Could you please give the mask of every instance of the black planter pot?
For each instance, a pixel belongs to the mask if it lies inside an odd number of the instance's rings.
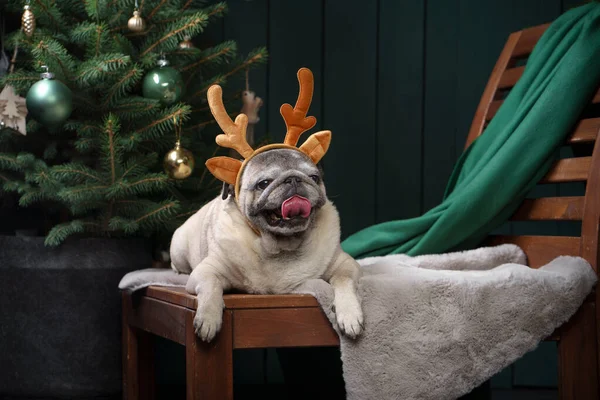
[[[119,395],[121,388],[121,313],[120,296],[117,286],[121,277],[129,271],[149,267],[152,261],[150,245],[146,241],[134,239],[79,239],[68,242],[56,249],[45,248],[41,237],[0,236],[0,397],[43,397],[80,398]]]

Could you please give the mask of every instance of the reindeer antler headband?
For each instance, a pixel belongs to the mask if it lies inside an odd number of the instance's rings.
[[[218,179],[227,183],[234,185],[236,198],[239,198],[240,180],[244,168],[248,161],[258,154],[271,149],[293,149],[304,153],[316,164],[327,152],[331,139],[331,132],[326,130],[312,134],[300,147],[296,147],[299,138],[302,133],[312,128],[316,123],[316,118],[312,116],[306,116],[311,102],[314,88],[314,80],[312,72],[307,68],[301,68],[297,74],[300,88],[298,98],[294,107],[289,104],[283,104],[279,110],[286,124],[287,132],[283,143],[266,145],[255,150],[246,142],[246,129],[249,121],[245,114],[239,114],[233,122],[225,110],[222,98],[222,88],[218,85],[214,85],[209,88],[207,95],[210,109],[215,119],[224,133],[217,136],[216,141],[219,146],[234,149],[243,157],[243,161],[228,157],[214,157],[207,160],[206,165],[210,172]]]

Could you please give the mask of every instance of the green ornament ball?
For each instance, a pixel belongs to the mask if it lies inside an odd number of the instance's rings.
[[[68,119],[71,114],[73,108],[72,99],[72,92],[66,85],[59,81],[53,79],[51,74],[47,73],[42,75],[42,79],[34,84],[29,90],[26,96],[26,106],[28,111],[28,115],[46,127],[53,128],[60,126]]]
[[[183,94],[184,84],[183,79],[179,71],[171,67],[164,65],[155,68],[149,71],[144,78],[142,86],[143,94],[144,97],[152,99],[160,100],[162,104],[169,105],[175,103],[180,100]]]

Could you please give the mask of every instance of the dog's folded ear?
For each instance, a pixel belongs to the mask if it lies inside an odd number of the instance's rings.
[[[221,195],[222,200],[226,200],[228,198],[230,194],[233,195],[234,195],[234,189],[233,185],[223,182],[222,190]]]

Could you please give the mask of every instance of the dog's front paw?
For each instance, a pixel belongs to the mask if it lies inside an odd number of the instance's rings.
[[[194,322],[195,333],[205,342],[210,342],[221,329],[222,321],[222,310],[215,311],[203,310],[198,310],[195,315]]]
[[[353,339],[359,336],[363,329],[363,313],[358,300],[354,299],[351,301],[349,300],[336,302],[336,318],[339,329],[345,335]]]

